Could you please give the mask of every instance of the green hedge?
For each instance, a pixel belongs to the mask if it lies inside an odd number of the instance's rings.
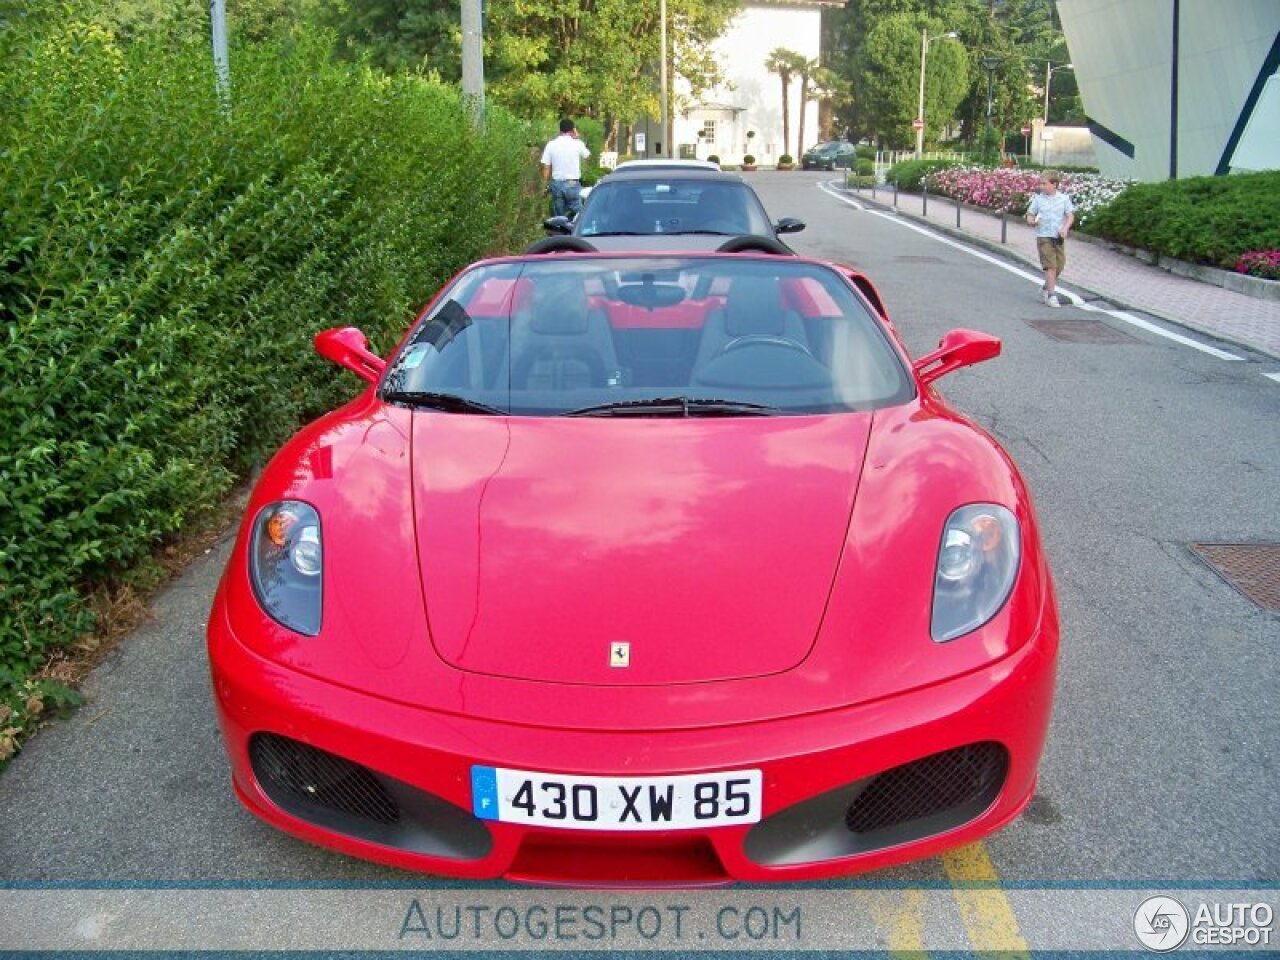
[[[1131,186],[1091,219],[1087,227],[1089,233],[1172,257],[1231,269],[1244,251],[1280,248],[1280,171],[1219,177],[1205,177]]]
[[[484,135],[473,133],[455,89],[418,77],[388,78],[332,59],[328,36],[298,35],[268,46],[233,49],[233,92],[223,105],[216,96],[207,45],[140,40],[124,46],[99,26],[65,20],[42,30],[0,30],[0,543],[0,766],[36,713],[67,691],[37,677],[52,654],[94,628],[84,600],[92,590],[141,576],[159,544],[208,510],[303,421],[354,392],[357,383],[313,355],[310,337],[326,325],[357,324],[385,351],[436,287],[469,260],[531,240],[542,201],[536,186],[537,155],[531,131],[501,110],[490,110]]]
[[[886,183],[898,183],[899,189],[909,192],[920,191],[923,178],[929,173],[957,165],[956,161],[945,159],[911,159],[898,162],[890,167],[886,173]]]

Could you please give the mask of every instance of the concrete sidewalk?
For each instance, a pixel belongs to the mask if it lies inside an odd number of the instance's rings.
[[[1145,312],[1202,333],[1280,359],[1280,302],[1257,299],[1221,287],[1176,275],[1100,244],[1079,241],[1078,234],[1068,241],[1068,261],[1061,283],[1068,291],[1082,289],[1120,307]],[[924,200],[920,194],[898,193],[897,213],[927,223],[933,228],[1026,263],[1038,273],[1033,229],[1013,214],[1006,217],[1006,243],[1001,243],[1001,216],[965,206],[960,209],[960,228],[956,228],[956,202],[933,194],[928,197],[927,218],[923,215]],[[894,208],[893,188],[877,187],[874,198],[870,189],[844,191],[849,195],[886,209]]]

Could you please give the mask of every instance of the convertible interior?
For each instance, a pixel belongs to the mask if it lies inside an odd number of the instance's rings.
[[[834,272],[810,265],[768,270],[749,260],[731,270],[714,260],[649,264],[635,259],[528,266],[525,270],[495,269],[491,275],[464,279],[416,330],[391,371],[393,389],[448,392],[514,412],[558,413],[602,403],[668,396],[715,397],[798,411],[873,407],[901,395],[907,381],[900,363],[867,309]]]

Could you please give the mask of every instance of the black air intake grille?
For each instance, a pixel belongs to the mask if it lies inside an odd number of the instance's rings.
[[[400,818],[400,807],[381,782],[365,767],[295,740],[274,734],[256,734],[250,742],[250,758],[256,776],[269,796],[278,803],[288,799],[307,806],[315,806],[386,825],[395,824]]]
[[[846,827],[854,833],[863,834],[932,816],[989,795],[993,798],[1004,779],[1008,762],[1007,752],[999,743],[985,742],[945,751],[889,770],[876,776],[849,806],[845,816]]]

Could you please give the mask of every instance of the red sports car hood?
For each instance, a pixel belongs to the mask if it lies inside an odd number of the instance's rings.
[[[811,417],[674,419],[504,418],[415,413],[411,463],[418,556],[432,641],[443,660],[465,671],[533,680],[620,685],[687,683],[764,675],[788,670],[803,661],[814,644],[841,555],[871,426],[871,413]]]

